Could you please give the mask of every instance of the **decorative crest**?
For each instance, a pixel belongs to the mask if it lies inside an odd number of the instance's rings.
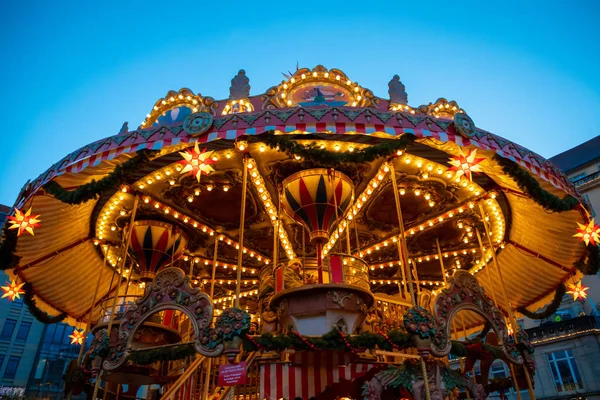
[[[151,112],[146,117],[140,126],[142,129],[150,127],[156,122],[160,122],[159,118],[167,113],[171,111],[167,122],[172,121],[172,123],[176,122],[192,113],[203,111],[213,115],[218,105],[212,97],[203,97],[199,94],[194,94],[190,89],[182,88],[178,92],[170,90],[164,98],[157,100]],[[187,110],[187,114],[181,110]]]

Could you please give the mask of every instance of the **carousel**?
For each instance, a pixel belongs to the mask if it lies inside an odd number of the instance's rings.
[[[45,323],[67,322],[73,326],[73,346],[81,346],[79,359],[72,360],[63,377],[65,398],[87,394],[87,398],[236,399],[485,399],[490,393],[514,387],[534,399],[535,367],[527,335],[517,322],[521,317],[541,318],[556,310],[567,288],[576,298],[586,296],[580,277],[597,272],[599,231],[578,193],[557,167],[531,151],[478,127],[457,103],[443,98],[423,106],[411,106],[398,75],[390,79],[388,97],[378,97],[336,68],[298,69],[262,94],[250,95],[249,79],[242,69],[232,80],[229,99],[219,100],[184,89],[169,92],[155,103],[139,127],[132,131],[125,122],[120,131],[71,153],[24,186],[2,231],[0,266],[11,278],[3,288],[4,302],[22,296],[34,317]],[[490,366],[496,359],[509,364],[511,375],[505,379],[490,379]]]

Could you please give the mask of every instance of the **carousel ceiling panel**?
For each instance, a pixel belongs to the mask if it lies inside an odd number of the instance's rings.
[[[80,205],[69,205],[49,196],[36,196],[33,203],[33,212],[40,214],[41,226],[35,230],[35,236],[24,235],[19,239],[17,247],[17,255],[22,257],[20,264],[21,268],[27,268],[33,262],[48,255],[68,248],[89,237],[90,233],[90,215],[97,201],[91,200]]]
[[[32,284],[35,292],[44,301],[59,310],[69,313],[69,315],[79,317],[90,308],[98,280],[103,269],[98,298],[100,298],[107,293],[113,270],[104,266],[93,243],[87,242],[67,252],[60,253],[48,261],[23,271],[24,279]]]
[[[549,259],[567,268],[572,268],[574,263],[581,257],[584,250],[583,246],[579,240],[573,236],[576,226],[575,222],[580,218],[579,211],[557,212],[549,212],[545,210],[530,199],[511,194],[507,194],[513,215],[511,222],[511,229],[509,239],[516,244],[524,247],[523,254],[535,257],[536,253]]]
[[[524,253],[513,246],[507,245],[497,256],[505,283],[508,297],[514,308],[529,305],[545,295],[560,283],[567,273],[561,269],[551,265],[536,257]],[[477,279],[482,283],[488,296],[492,297],[494,292],[497,297],[498,304],[505,309],[505,302],[502,292],[501,282],[494,264],[491,260],[486,267],[476,274]],[[488,272],[494,286],[492,290],[488,280]]]

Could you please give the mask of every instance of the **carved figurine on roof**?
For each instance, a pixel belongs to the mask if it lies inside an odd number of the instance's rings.
[[[245,70],[241,69],[238,73],[231,81],[229,101],[228,101],[223,110],[223,114],[233,114],[243,112],[249,112],[254,110],[249,99],[250,95],[250,90],[249,79],[246,75]]]

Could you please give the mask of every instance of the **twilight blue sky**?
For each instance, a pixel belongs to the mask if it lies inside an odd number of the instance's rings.
[[[216,98],[227,98],[230,80],[240,68],[246,69],[254,95],[281,81],[281,72],[294,69],[298,60],[300,66],[338,68],[380,97],[387,97],[387,83],[394,74],[399,74],[409,93],[409,104],[416,106],[444,97],[456,100],[480,127],[506,137],[548,157],[600,134],[600,31],[596,24],[600,17],[600,1],[455,2],[346,1],[334,7],[332,2],[211,2],[205,1],[147,2],[21,1],[4,2],[0,16],[0,73],[2,77],[0,105],[4,113],[0,151],[0,203],[12,205],[22,185],[39,174],[68,153],[95,140],[117,133],[125,120],[131,128],[137,127],[156,101],[170,89],[185,87]]]

